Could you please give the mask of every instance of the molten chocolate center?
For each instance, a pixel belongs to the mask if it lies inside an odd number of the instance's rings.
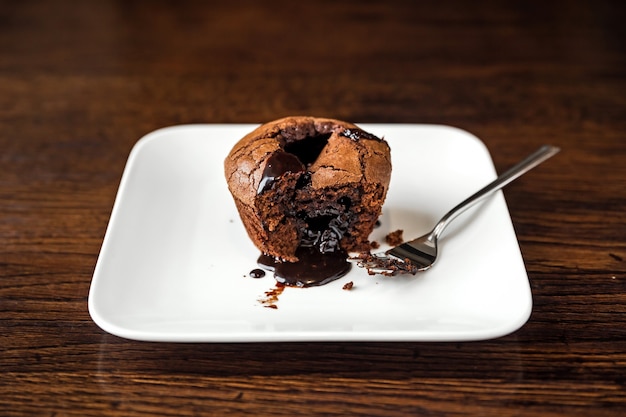
[[[282,151],[277,151],[270,156],[264,169],[257,193],[260,194],[272,188],[272,186],[276,180],[286,173],[290,172],[295,173],[305,171],[305,168],[296,155]]]
[[[348,197],[342,197],[336,202],[316,202],[312,204],[317,208],[311,209],[310,205],[299,207],[295,200],[288,203],[288,210],[299,219],[301,240],[295,254],[299,260],[295,262],[284,262],[264,254],[259,257],[258,262],[260,266],[273,271],[277,281],[286,285],[304,287],[325,284],[348,273],[352,265],[347,260],[347,253],[340,248],[339,244],[349,227],[351,218],[349,210],[352,203]],[[319,156],[328,142],[331,133],[308,137],[286,143],[283,150],[275,152],[268,160],[258,189],[259,194],[271,189],[280,178],[287,173],[302,173],[296,184],[296,189],[303,189],[310,185],[307,169]],[[352,140],[358,140],[356,133],[348,131]]]

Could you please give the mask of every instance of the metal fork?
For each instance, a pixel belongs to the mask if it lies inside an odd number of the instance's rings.
[[[561,149],[549,145],[545,145],[505,172],[496,179],[463,201],[446,213],[430,232],[416,239],[401,244],[385,252],[385,255],[363,254],[351,259],[360,266],[366,268],[369,274],[395,275],[409,273],[414,274],[419,271],[427,270],[436,262],[438,253],[438,240],[442,233],[452,220],[467,209],[508,184],[557,153]]]

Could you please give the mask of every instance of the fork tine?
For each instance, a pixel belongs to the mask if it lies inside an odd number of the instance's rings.
[[[408,259],[401,259],[394,256],[389,256],[372,254],[366,253],[368,254],[361,254],[354,258],[349,258],[350,261],[356,262],[358,266],[366,269],[369,275],[374,275],[379,274],[387,276],[394,276],[400,274],[412,274],[414,275],[421,270],[419,265],[415,265]]]
[[[386,254],[393,256],[402,260],[407,260],[407,259],[417,267],[420,272],[431,267],[435,261],[436,257],[436,253],[428,253],[411,245],[411,242],[406,242],[387,251]]]

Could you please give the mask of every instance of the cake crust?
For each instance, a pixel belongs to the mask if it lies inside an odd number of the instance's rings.
[[[364,131],[354,124],[334,119],[305,116],[292,116],[264,124],[253,130],[236,143],[225,160],[224,167],[227,183],[247,232],[253,242],[263,253],[287,261],[297,261],[295,251],[308,237],[324,227],[312,227],[321,218],[327,219],[334,218],[333,230],[337,230],[338,246],[347,251],[361,251],[369,246],[368,237],[380,213],[389,185],[391,173],[390,149],[386,141]]]

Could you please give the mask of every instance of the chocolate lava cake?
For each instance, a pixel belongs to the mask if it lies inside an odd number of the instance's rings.
[[[225,174],[229,188],[249,237],[262,253],[259,262],[270,269],[274,269],[277,280],[286,284],[300,286],[319,285],[348,272],[347,252],[361,252],[370,250],[369,236],[380,214],[390,181],[391,167],[390,149],[386,141],[364,131],[353,124],[333,119],[298,116],[284,118],[262,125],[242,138],[233,148],[225,160]]]

